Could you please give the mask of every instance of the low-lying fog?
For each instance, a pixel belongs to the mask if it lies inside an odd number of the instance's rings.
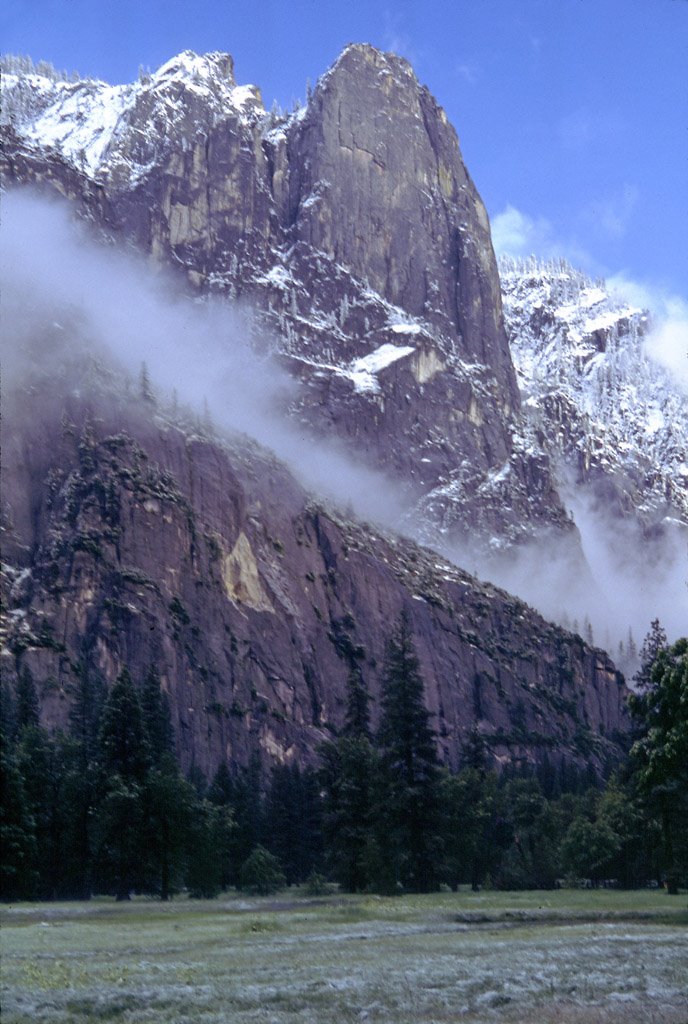
[[[16,190],[3,196],[1,255],[4,387],[12,386],[28,368],[27,360],[37,337],[51,337],[43,328],[54,321],[80,319],[79,344],[94,353],[107,352],[135,379],[145,362],[154,391],[167,402],[175,392],[179,402],[201,411],[206,405],[217,428],[248,434],[283,458],[306,488],[353,509],[360,516],[396,529],[414,500],[409,487],[356,463],[336,441],[317,441],[284,412],[297,385],[269,353],[275,346],[264,336],[256,352],[249,310],[223,300],[193,298],[169,273],[156,270],[139,255],[97,244],[66,204],[40,198],[28,190]],[[498,565],[482,562],[474,552],[454,553],[461,564],[524,598],[547,616],[578,629],[619,659],[619,641],[627,648],[630,628],[639,647],[652,619],[659,618],[672,640],[686,631],[688,620],[688,567],[686,532],[677,525],[648,545],[636,524],[609,520],[588,493],[568,483],[564,498],[578,525],[591,576],[573,570],[569,552],[555,550],[550,541],[525,548]],[[50,350],[48,340],[40,355],[43,367],[64,356],[64,349]]]

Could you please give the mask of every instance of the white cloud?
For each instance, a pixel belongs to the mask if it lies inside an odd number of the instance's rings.
[[[295,393],[295,383],[281,366],[267,354],[259,354],[252,343],[251,311],[217,298],[194,302],[172,273],[152,270],[142,256],[99,245],[84,224],[73,221],[72,208],[63,201],[49,201],[21,188],[4,194],[0,256],[0,282],[3,304],[3,385],[20,386],[35,362],[56,376],[91,358],[125,368],[135,381],[144,360],[159,397],[177,392],[179,401],[199,412],[207,404],[213,420],[221,429],[249,435],[285,461],[305,487],[342,505],[350,503],[361,516],[391,525],[411,501],[404,487],[357,462],[335,441],[312,439],[299,423],[286,417],[285,407]],[[50,325],[69,324],[57,334]],[[270,338],[260,348],[271,350]]]
[[[647,341],[647,350],[652,357],[664,365],[672,374],[677,382],[680,382],[683,389],[688,393],[688,305],[684,303],[674,316],[659,324],[656,330],[652,332]]]
[[[639,282],[629,278],[622,272],[607,278],[608,287],[629,301],[650,311],[655,325],[646,341],[646,350],[650,356],[665,367],[682,387],[688,391],[688,301],[682,297],[671,293],[664,289],[646,282]]]
[[[543,217],[534,218],[509,204],[503,211],[492,218],[491,224],[493,245],[497,254],[518,257],[533,255],[544,259],[564,257],[576,265],[597,275],[600,270],[599,265],[593,257],[573,241],[564,241],[558,238],[550,221]]]
[[[498,253],[519,256],[539,253],[548,248],[551,242],[552,230],[551,224],[544,218],[534,219],[510,205],[492,219],[492,237],[494,248]]]
[[[419,66],[422,62],[423,53],[412,43],[408,32],[404,30],[403,19],[398,12],[387,9],[384,14],[385,26],[383,37],[385,49],[405,58],[413,67],[417,74],[419,70]]]
[[[492,219],[492,237],[495,250],[498,254],[519,257],[534,255],[543,259],[564,257],[574,265],[597,277],[605,277],[607,287],[635,306],[649,310],[655,326],[646,340],[646,350],[650,356],[665,367],[684,388],[688,389],[688,301],[656,285],[631,279],[623,271],[610,276],[593,257],[574,242],[566,242],[558,238],[550,221],[543,217],[534,218],[510,205]],[[637,199],[630,185],[626,207],[631,208]]]

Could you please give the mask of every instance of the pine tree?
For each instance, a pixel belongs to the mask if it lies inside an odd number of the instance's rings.
[[[361,674],[359,666],[354,663],[351,667],[347,682],[347,701],[344,726],[342,734],[347,736],[371,738],[370,727],[370,695]]]
[[[378,843],[380,855],[378,862],[383,874],[383,886],[400,885],[413,891],[431,891],[438,886],[441,840],[438,790],[439,770],[434,735],[429,723],[430,715],[424,703],[424,686],[412,640],[408,617],[404,614],[388,646],[382,694],[382,714],[378,737],[381,757],[380,790],[378,794]]]
[[[503,822],[502,831],[504,838],[509,839],[499,866],[497,880],[500,888],[552,888],[556,875],[556,838],[557,824],[552,815],[550,806],[543,796],[538,780],[532,775],[528,766],[523,766],[510,780],[502,779],[497,801],[497,817]],[[493,841],[497,838],[498,830],[493,827]]]
[[[117,774],[126,782],[140,784],[144,782],[150,761],[148,740],[140,698],[127,669],[123,669],[108,694],[103,711],[99,735],[100,766],[105,777]]]
[[[0,897],[4,902],[31,898],[35,895],[38,878],[35,866],[37,850],[35,824],[28,802],[21,773],[16,760],[7,743],[0,744],[0,848],[2,852],[0,859]]]
[[[86,661],[77,664],[75,682],[72,688],[73,703],[70,710],[68,735],[62,738],[60,748],[64,769],[63,792],[64,843],[63,850],[62,894],[68,898],[87,899],[91,897],[93,881],[93,856],[91,828],[97,800],[97,767],[100,719],[105,698],[105,686],[100,676],[89,669]]]
[[[443,874],[446,881],[454,891],[462,883],[470,883],[474,891],[478,890],[487,874],[494,866],[495,862],[493,838],[490,827],[493,820],[496,782],[494,775],[488,774],[480,767],[469,765],[456,775],[444,774],[441,787],[441,803],[443,811],[444,839],[444,865]]]
[[[207,397],[203,395],[203,404],[202,423],[203,431],[212,437],[215,433],[215,426]]]
[[[151,763],[158,768],[162,762],[174,756],[174,733],[172,727],[168,698],[162,689],[159,674],[155,666],[150,666],[141,691],[141,705],[144,727],[148,743]]]
[[[37,725],[29,725],[22,729],[17,750],[17,764],[20,771],[29,812],[34,822],[36,842],[36,856],[34,864],[37,875],[37,895],[41,898],[55,899],[59,894],[63,858],[62,853],[63,833],[62,808],[63,766],[55,743],[44,729]]]
[[[322,746],[320,778],[324,796],[323,825],[327,853],[332,875],[349,892],[363,891],[371,881],[371,854],[373,831],[373,783],[377,770],[377,758],[371,742],[369,718],[369,706],[370,698],[357,665],[353,663],[347,680],[347,703],[344,727],[338,740]]]
[[[657,618],[651,622],[650,630],[643,640],[640,652],[640,666],[633,677],[636,686],[641,692],[647,690],[651,683],[651,674],[652,668],[661,650],[666,649],[668,641],[666,632]]]
[[[608,869],[610,877],[619,879],[623,888],[637,888],[643,881],[653,876],[653,858],[659,837],[649,821],[644,818],[637,790],[631,780],[623,781],[613,774],[599,798],[596,810],[596,820],[606,823],[617,839],[617,853]]]
[[[643,692],[632,694],[629,700],[631,710],[639,725],[639,736],[631,750],[637,783],[645,799],[649,815],[657,817],[661,828],[664,849],[663,858],[669,892],[676,895],[680,881],[688,878],[688,638],[682,638],[672,646],[660,648],[651,669],[649,687]]]
[[[288,885],[302,882],[320,865],[321,845],[320,799],[317,787],[313,785],[312,773],[307,770],[302,772],[297,764],[276,766],[273,770],[264,805],[264,824],[265,846],[279,859]]]
[[[261,766],[260,755],[257,751],[252,754],[247,768],[239,771],[231,781],[231,804],[226,805],[231,807],[235,824],[231,837],[231,845],[228,851],[228,859],[232,876],[227,880],[229,884],[239,884],[239,868],[264,837],[263,802],[261,788]],[[217,784],[218,778],[217,773],[211,791],[216,799],[218,792]]]
[[[145,402],[155,403],[155,399],[148,369],[146,362],[142,361],[139,373],[139,397]]]
[[[218,767],[208,790],[207,797],[214,804],[220,806],[227,806],[233,804],[234,790],[234,782],[231,774],[226,762],[222,761]]]
[[[629,661],[634,662],[637,656],[637,647],[633,635],[632,628],[629,627],[627,646],[627,649]]]
[[[231,809],[226,805],[215,804],[206,799],[195,802],[187,838],[188,845],[186,882],[190,896],[194,898],[213,898],[228,885],[225,879],[229,873],[228,862],[229,852],[234,844],[237,827],[234,821]],[[233,872],[238,878],[238,868]]]
[[[595,645],[594,644],[594,636],[593,629],[592,625],[588,616],[586,614],[584,621],[584,631],[586,643],[591,646]]]
[[[69,736],[79,744],[83,768],[96,760],[101,716],[106,696],[103,680],[98,674],[91,671],[84,660],[76,665],[76,679],[71,688],[72,704],[69,714]]]
[[[152,889],[158,892],[162,901],[167,901],[172,893],[178,889],[182,881],[189,833],[195,802],[193,788],[181,775],[172,754],[168,753],[157,760],[151,770],[146,781],[143,796],[146,846]]]
[[[222,761],[217,769],[207,793],[207,802],[222,815],[214,820],[212,828],[218,844],[215,853],[217,864],[219,868],[218,885],[224,891],[238,880],[238,867],[236,850],[239,840],[239,828],[234,819],[234,807],[236,800],[236,791],[235,782],[226,762]],[[222,821],[226,824],[226,828],[219,825]],[[199,877],[204,873],[201,869]]]
[[[21,671],[17,682],[15,719],[17,732],[21,731],[25,726],[39,726],[39,704],[36,690],[32,674],[29,668],[25,666]]]
[[[96,820],[101,859],[107,875],[111,880],[118,900],[129,899],[132,887],[139,880],[144,858],[143,822],[144,813],[143,794],[150,763],[148,744],[140,699],[127,670],[123,669],[112,688],[105,703],[99,735],[100,798]]]

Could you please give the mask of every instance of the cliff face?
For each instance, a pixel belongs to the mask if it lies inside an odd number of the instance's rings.
[[[661,531],[688,529],[688,408],[682,386],[653,355],[648,339],[655,327],[647,310],[640,309],[562,261],[541,264],[533,258],[522,262],[504,258],[501,269],[511,346],[530,423],[538,430],[553,458],[563,459],[573,477],[619,519],[635,521],[647,539]]]
[[[222,441],[148,400],[134,401],[122,381],[78,359],[56,376],[38,359],[32,372],[5,395],[3,452],[4,674],[10,679],[27,665],[39,685],[45,719],[64,723],[79,662],[111,682],[125,664],[138,679],[155,663],[170,697],[181,762],[210,772],[224,759],[244,765],[255,748],[274,760],[312,760],[320,741],[341,724],[346,676],[355,663],[378,700],[386,640],[403,608],[409,617],[443,758],[456,767],[469,730],[477,726],[496,762],[551,759],[602,767],[619,756],[618,736],[626,730],[623,681],[605,655],[542,620],[530,608],[407,541],[347,520],[309,501],[283,466],[249,442]],[[304,384],[290,412],[315,433],[343,438],[370,464],[394,471],[418,490],[428,536],[469,534],[495,546],[512,544],[540,529],[572,530],[553,486],[546,456],[521,443],[514,425],[518,393],[504,334],[497,273],[484,209],[462,162],[455,133],[403,59],[353,45],[319,82],[306,107],[287,118],[264,112],[257,89],[235,85],[230,57],[183,54],[135,86],[52,82],[35,75],[6,77],[4,172],[7,183],[38,185],[66,196],[111,240],[132,242],[156,261],[180,268],[193,289],[251,300],[256,326],[273,337],[281,359]]]
[[[401,58],[363,46],[350,46],[318,84],[305,113],[287,139],[288,187],[276,195],[283,222],[294,226],[296,238],[347,266],[356,277],[367,278],[374,290],[413,317],[425,317],[454,339],[460,356],[491,366],[504,392],[505,403],[514,402],[517,392],[502,320],[499,280],[493,255],[487,213],[462,161],[455,131],[429,92],[420,87],[409,64]]]
[[[5,439],[3,577],[7,612],[3,628],[3,675],[7,681],[27,665],[39,686],[44,717],[54,724],[65,723],[78,662],[112,682],[124,664],[140,680],[154,663],[170,698],[181,761],[210,773],[224,759],[244,765],[256,748],[270,761],[312,761],[319,743],[342,722],[346,676],[357,663],[377,703],[386,641],[403,608],[409,616],[442,757],[456,767],[470,729],[476,726],[497,763],[516,758],[606,766],[620,757],[619,737],[626,729],[623,681],[605,655],[544,621],[528,607],[399,537],[381,535],[311,504],[282,466],[249,443],[222,444],[155,415],[149,404],[105,394],[60,399],[35,384],[6,403],[23,427]]]
[[[41,83],[39,76],[7,77],[4,173],[7,181],[39,183],[71,197],[111,236],[130,240],[157,260],[182,269],[194,287],[248,299],[294,374],[308,385],[292,412],[316,432],[342,437],[368,462],[411,479],[418,490],[428,534],[469,535],[474,541],[508,546],[546,527],[573,532],[552,482],[547,460],[513,441],[519,397],[503,324],[499,281],[485,209],[463,163],[454,128],[405,60],[366,45],[349,46],[316,86],[306,107],[286,118],[264,112],[258,89],[236,85],[228,55],[179,55],[149,78],[132,86],[107,87],[100,83]],[[523,482],[536,476],[540,485],[529,492]],[[491,481],[500,473],[498,493]]]

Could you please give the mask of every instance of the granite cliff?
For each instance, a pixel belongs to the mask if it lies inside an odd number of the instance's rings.
[[[7,682],[27,666],[37,682],[44,718],[54,724],[65,723],[79,663],[112,682],[124,664],[140,679],[154,663],[171,702],[181,762],[211,773],[222,759],[243,765],[256,748],[269,760],[311,762],[319,743],[342,723],[346,679],[352,665],[358,665],[377,703],[387,636],[404,608],[409,615],[442,757],[456,767],[472,728],[478,729],[497,764],[515,759],[607,767],[618,759],[626,723],[624,682],[605,653],[548,623],[526,605],[449,564],[411,541],[347,519],[309,499],[281,464],[249,441],[218,441],[150,408],[149,403],[107,390],[88,393],[87,373],[79,383],[79,397],[55,394],[54,382],[38,381],[6,400],[6,419],[13,427],[4,437],[3,587],[5,600],[3,675]]]
[[[37,184],[72,198],[109,236],[135,245],[155,260],[181,269],[194,288],[248,300],[294,374],[307,385],[291,413],[315,432],[345,439],[360,458],[413,482],[429,537],[437,528],[447,537],[507,548],[547,528],[575,539],[575,531],[558,498],[546,456],[521,445],[517,427],[519,395],[503,322],[499,280],[485,209],[462,160],[455,130],[405,60],[364,45],[351,45],[319,81],[305,106],[288,116],[264,111],[258,89],[236,85],[230,56],[182,54],[136,85],[114,87],[92,82],[51,82],[36,75],[5,75],[5,181]]]
[[[311,761],[321,740],[341,724],[346,676],[356,663],[377,700],[387,634],[403,609],[409,614],[442,756],[456,767],[469,732],[477,727],[496,762],[562,760],[603,770],[619,758],[627,725],[624,683],[605,653],[546,622],[529,607],[411,542],[341,515],[304,492],[282,464],[249,440],[216,435],[142,393],[136,398],[120,371],[80,357],[55,376],[38,357],[34,368],[7,389],[3,425],[4,675],[10,679],[27,666],[38,681],[45,720],[64,723],[78,664],[85,664],[111,682],[125,663],[138,679],[155,663],[171,701],[181,762],[211,772],[223,758],[243,765],[257,747],[270,759]],[[369,465],[391,471],[414,487],[428,530],[506,548],[545,530],[577,540],[554,487],[547,454],[521,443],[519,395],[504,328],[498,275],[485,210],[461,159],[456,133],[403,59],[359,45],[348,47],[315,88],[306,106],[287,116],[264,110],[257,89],[236,85],[229,56],[182,54],[133,86],[58,81],[31,73],[5,75],[3,174],[7,185],[29,185],[66,196],[107,242],[135,246],[155,263],[176,267],[193,293],[249,302],[259,336],[272,338],[279,359],[302,384],[286,413],[314,434],[341,438]],[[51,330],[78,334],[78,324],[49,325],[39,344],[50,344]]]

